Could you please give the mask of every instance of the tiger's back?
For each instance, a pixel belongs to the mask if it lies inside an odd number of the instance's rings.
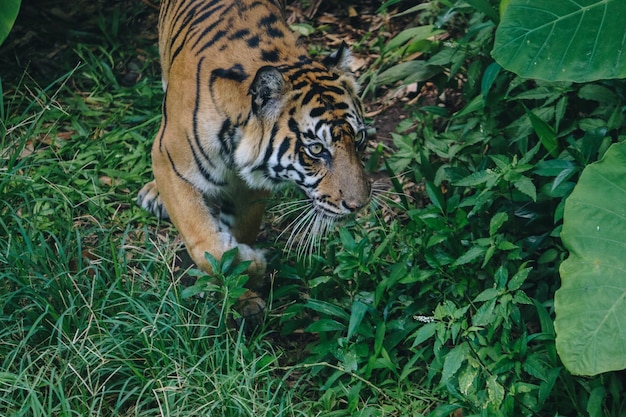
[[[280,10],[273,3],[250,0],[216,1],[173,0],[164,2],[159,19],[159,46],[163,78],[167,82],[172,64],[180,57],[184,64],[173,68],[173,78],[177,78],[176,71],[184,68],[185,60],[194,64],[200,57],[205,57],[212,61],[211,67],[227,71],[231,68],[235,73],[255,76],[256,69],[263,65],[279,63],[286,58],[303,56],[304,52],[297,47],[295,35],[284,25]],[[249,53],[241,57],[241,51]]]
[[[349,51],[344,46],[321,62],[312,61],[297,44],[296,37],[282,20],[279,8],[267,1],[249,0],[167,0],[162,3],[159,24],[159,44],[165,94],[161,127],[152,148],[154,180],[146,185],[139,194],[139,204],[161,217],[169,217],[178,229],[193,260],[204,270],[211,272],[203,253],[208,252],[219,258],[223,252],[238,246],[240,259],[253,261],[249,269],[252,274],[262,275],[265,265],[263,253],[248,246],[255,242],[268,193],[285,183],[295,183],[305,194],[310,202],[310,223],[331,222],[363,207],[369,199],[370,187],[359,156],[365,142],[363,109],[357,94],[357,84],[348,69]]]

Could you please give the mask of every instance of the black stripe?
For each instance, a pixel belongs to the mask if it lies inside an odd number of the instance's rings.
[[[192,182],[186,178],[178,171],[174,162],[169,152],[169,151],[166,150],[166,154],[171,165],[172,169],[177,176],[185,182],[190,185],[193,186]]]
[[[280,61],[280,51],[276,48],[272,50],[262,50],[261,53],[261,59],[265,62],[276,63]]]
[[[199,61],[197,66],[196,81],[196,98],[194,106],[193,115],[193,123],[192,127],[193,131],[193,135],[196,146],[198,147],[201,154],[209,165],[214,168],[215,167],[211,160],[209,156],[204,150],[201,143],[201,139],[198,130],[198,114],[200,109],[201,93],[201,69],[203,62],[205,58],[203,56]],[[193,146],[190,141],[190,145],[193,151]]]
[[[234,162],[234,155],[233,151],[234,145],[233,140],[235,132],[235,128],[232,124],[230,119],[226,118],[223,123],[218,134],[218,139],[221,145],[220,152],[222,159],[226,161],[229,166],[232,166]]]
[[[225,36],[226,36],[227,32],[226,30],[219,30],[210,40],[203,45],[197,53],[198,54],[202,53],[203,51],[212,46],[221,39]]]
[[[284,155],[284,154],[288,152],[291,144],[289,138],[284,138],[279,147],[278,150],[277,156],[279,161],[281,160]]]
[[[309,113],[311,117],[319,117],[324,114],[324,112],[327,110],[323,107],[317,107],[313,109]]]
[[[242,39],[250,34],[250,31],[247,29],[241,29],[230,35],[228,39],[231,40],[237,40]]]
[[[190,29],[192,29],[196,26],[203,22],[217,11],[223,8],[225,6],[222,4],[217,4],[222,0],[212,0],[211,2],[204,4],[198,4],[202,6],[201,10],[194,12],[194,20],[190,24]],[[199,15],[196,17],[195,15]]]
[[[260,40],[259,36],[255,35],[247,40],[247,43],[249,47],[254,48],[258,47]]]
[[[249,76],[245,71],[241,64],[236,64],[229,68],[219,68],[212,71],[210,80],[212,85],[217,78],[225,79],[235,81],[241,83],[247,80]]]
[[[262,26],[266,28],[270,28],[278,21],[278,17],[273,13],[270,13],[270,14],[263,18],[259,21],[259,26]]]
[[[169,49],[171,50],[176,43],[179,44],[172,54],[170,58],[170,66],[181,51],[185,44],[189,33],[188,28],[188,24],[195,14],[197,8],[201,5],[190,2],[181,11],[177,11],[170,28],[172,30],[177,27],[179,29],[174,33],[168,32],[169,39]],[[178,38],[182,35],[184,35],[182,41],[178,42]]]
[[[159,151],[163,153],[162,145],[163,147],[163,141],[164,133],[167,127],[167,93],[166,93],[163,100],[162,107],[162,128],[158,139],[159,147]]]
[[[186,137],[188,143],[192,152],[192,155],[198,169],[206,181],[213,184],[217,186],[225,186],[226,182],[217,180],[213,177],[208,169],[204,166],[203,162],[198,154],[195,150],[193,146],[189,137]]]
[[[302,105],[307,105],[313,98],[318,92],[316,90],[315,86],[311,86],[311,89],[307,92],[306,93],[301,102]]]

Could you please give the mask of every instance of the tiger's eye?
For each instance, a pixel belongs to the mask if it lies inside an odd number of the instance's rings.
[[[311,155],[315,156],[319,156],[324,150],[324,146],[319,143],[313,143],[307,146],[307,147]]]

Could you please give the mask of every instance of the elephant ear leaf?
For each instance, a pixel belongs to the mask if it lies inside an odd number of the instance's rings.
[[[561,238],[570,255],[560,266],[561,288],[555,293],[555,313],[556,347],[563,363],[572,374],[592,375],[626,368],[626,143],[618,143],[611,146],[602,160],[585,168],[578,183],[565,204],[564,221]]]
[[[17,17],[19,11],[21,0],[2,0],[0,3],[0,45],[5,40],[13,26],[14,22]]]
[[[578,1],[564,0],[510,0],[497,29],[492,55],[501,66],[523,77],[554,81],[564,81],[585,82],[594,80],[626,77],[626,54],[622,53],[626,29],[623,18],[626,14],[626,0],[582,0]]]

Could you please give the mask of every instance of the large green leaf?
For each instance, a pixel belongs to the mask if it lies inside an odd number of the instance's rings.
[[[561,237],[570,254],[560,267],[562,284],[555,296],[555,312],[556,347],[563,362],[572,374],[589,375],[626,368],[626,143],[618,143],[611,146],[601,161],[590,165],[585,168],[578,183],[565,204],[564,221]]]
[[[599,79],[626,78],[626,25],[624,21],[626,14],[626,0],[510,0],[496,33],[495,43],[492,55],[501,66],[524,77],[554,81],[586,82]]]
[[[17,16],[20,6],[21,0],[0,0],[0,45],[5,40],[9,33]]]

